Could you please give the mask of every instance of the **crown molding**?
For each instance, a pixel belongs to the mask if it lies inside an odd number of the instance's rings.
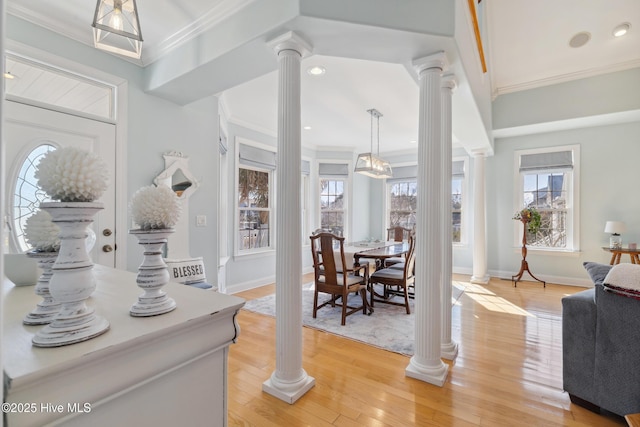
[[[230,114],[227,118],[227,122],[246,128],[246,129],[258,132],[270,137],[277,138],[277,131],[264,127],[255,124],[244,120]]]
[[[498,129],[493,129],[493,137],[497,139],[515,137],[535,134],[555,132],[584,128],[613,125],[637,122],[640,122],[640,110],[631,110],[620,112],[603,114],[542,123],[538,123]]]
[[[192,40],[239,11],[257,0],[223,0],[203,15],[175,33],[155,45],[148,48],[148,54],[146,57],[145,65],[151,64],[166,54]]]
[[[257,0],[223,0],[203,15],[175,33],[154,45],[143,44],[142,59],[129,58],[120,55],[110,54],[113,56],[142,67],[152,64],[166,54],[192,40],[239,11]],[[31,23],[91,47],[93,47],[93,33],[90,25],[94,15],[87,16],[87,31],[82,30],[75,26],[53,20],[48,15],[36,13],[12,1],[6,5],[7,13]]]
[[[629,69],[640,67],[640,59],[623,62],[609,66],[592,68],[571,73],[567,73],[513,85],[498,87],[494,90],[494,98],[500,95],[542,87],[597,76],[622,71]]]

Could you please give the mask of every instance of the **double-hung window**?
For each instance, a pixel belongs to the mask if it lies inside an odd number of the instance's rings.
[[[239,253],[258,250],[272,247],[272,242],[273,217],[272,212],[273,196],[273,178],[276,162],[276,156],[275,152],[240,143],[238,147],[239,152],[237,197],[238,203],[238,235],[237,247]]]
[[[407,228],[415,228],[416,224],[417,192],[417,166],[410,166],[393,167],[393,177],[388,179],[387,204],[388,210],[387,215],[389,227],[400,226]],[[461,243],[463,234],[463,195],[466,187],[465,172],[465,160],[453,160],[452,165],[451,190],[452,237],[453,243]]]
[[[452,165],[451,192],[452,235],[452,243],[463,243],[463,236],[462,234],[464,230],[463,223],[463,202],[465,201],[463,197],[466,188],[465,171],[465,160],[453,160]]]
[[[347,212],[347,189],[349,168],[348,164],[336,163],[319,163],[320,190],[320,228],[327,230],[339,236],[344,236],[346,232]]]
[[[516,162],[519,173],[519,181],[516,211],[523,208],[535,208],[541,215],[541,225],[538,231],[534,234],[527,232],[527,242],[528,246],[541,249],[564,250],[575,250],[579,248],[578,241],[576,204],[579,172],[579,146],[574,145],[530,150],[516,151]],[[515,241],[519,241],[518,235]]]
[[[387,179],[388,191],[388,209],[389,227],[401,226],[407,228],[413,229],[416,224],[417,192],[417,166],[409,166],[393,167],[393,178]]]

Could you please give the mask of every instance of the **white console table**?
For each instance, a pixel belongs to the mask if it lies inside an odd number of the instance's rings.
[[[57,348],[39,348],[32,346],[31,339],[41,326],[24,326],[21,319],[42,299],[34,294],[34,286],[16,287],[5,277],[3,285],[4,301],[4,336],[2,346],[4,367],[9,385],[5,399],[17,412],[8,413],[7,422],[10,427],[55,425],[74,426],[102,425],[135,426],[158,425],[227,426],[227,364],[228,346],[238,338],[239,330],[234,318],[245,301],[240,298],[174,283],[167,284],[164,289],[177,303],[176,310],[160,316],[143,318],[129,316],[129,309],[142,291],[136,286],[134,273],[95,265],[94,270],[98,287],[87,303],[110,322],[110,330],[98,337],[84,342]]]

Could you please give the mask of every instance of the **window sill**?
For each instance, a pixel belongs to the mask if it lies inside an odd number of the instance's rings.
[[[582,252],[579,250],[570,250],[558,249],[540,248],[540,249],[532,247],[527,247],[528,254],[542,255],[555,256],[572,257],[576,258],[580,256]],[[514,253],[521,253],[522,247],[514,248]]]
[[[275,249],[271,248],[266,248],[258,250],[236,253],[234,256],[234,260],[238,259],[247,260],[261,258],[266,256],[270,256],[275,255]]]

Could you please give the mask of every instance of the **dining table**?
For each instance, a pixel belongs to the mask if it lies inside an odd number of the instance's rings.
[[[353,242],[349,243],[344,246],[345,261],[347,270],[352,270],[354,266],[358,266],[365,260],[370,260],[371,263],[375,263],[375,268],[378,269],[384,264],[384,260],[388,258],[401,256],[407,253],[409,249],[409,242],[403,242],[378,240],[376,241],[371,241]],[[342,272],[342,263],[340,257],[340,251],[337,247],[334,252],[337,269]],[[370,271],[374,267],[370,263]]]
[[[355,252],[353,256],[354,260],[354,265],[360,265],[360,259],[371,259],[375,260],[377,270],[384,265],[384,261],[389,258],[404,256],[409,250],[409,242],[403,242],[389,241],[383,246],[372,248],[368,248]]]

